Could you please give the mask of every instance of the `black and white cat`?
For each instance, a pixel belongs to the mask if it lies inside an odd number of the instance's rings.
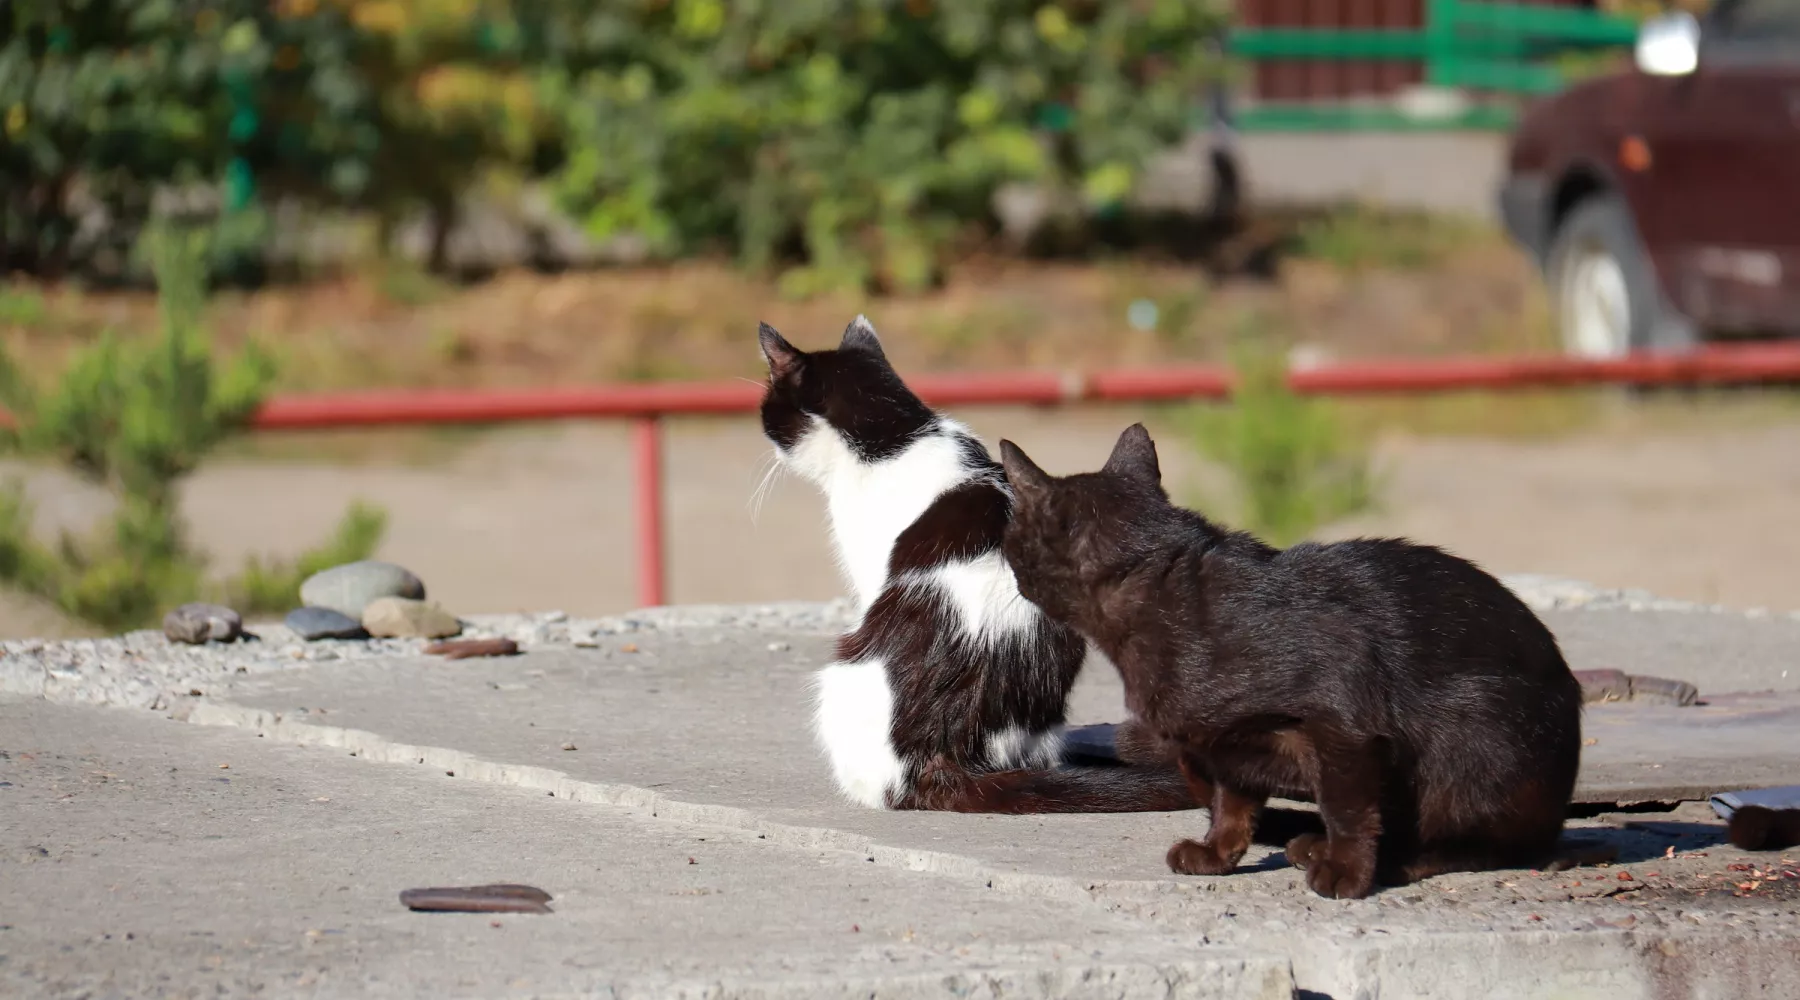
[[[1128,736],[1120,745],[1127,767],[1061,767],[1067,697],[1087,654],[1087,642],[1022,597],[1000,550],[1013,499],[1003,471],[969,429],[931,410],[904,384],[887,360],[873,327],[859,315],[834,351],[802,352],[765,323],[758,338],[770,373],[760,415],[782,465],[818,486],[826,496],[835,551],[859,611],[857,625],[839,639],[836,661],[817,673],[815,728],[841,792],[857,803],[878,808],[1020,813],[1158,811],[1195,807],[1186,783],[1169,759],[1133,759]]]

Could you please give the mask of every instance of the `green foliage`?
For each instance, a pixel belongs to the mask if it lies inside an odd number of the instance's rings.
[[[46,322],[49,314],[43,295],[35,290],[24,286],[12,287],[0,286],[0,326],[34,327]]]
[[[15,420],[2,443],[27,455],[51,458],[109,489],[117,503],[112,519],[84,538],[65,534],[54,547],[33,538],[31,510],[17,481],[0,490],[0,581],[49,600],[71,616],[114,630],[151,624],[161,612],[201,593],[203,562],[188,543],[176,510],[176,486],[220,441],[244,428],[275,374],[270,356],[252,346],[225,364],[217,360],[202,329],[204,237],[190,231],[153,231],[148,247],[159,287],[160,331],[152,340],[122,341],[107,337],[77,355],[54,385],[42,390],[26,379],[4,352],[0,352],[0,401]],[[365,555],[378,539],[384,522],[379,512],[357,508],[328,547],[298,561],[312,566],[348,550]],[[274,593],[276,579],[292,566],[252,564],[240,580],[255,579],[258,594]]]
[[[74,359],[53,393],[39,398],[17,378],[8,378],[10,395],[2,400],[12,412],[30,414],[19,431],[19,444],[28,452],[54,456],[83,474],[125,496],[138,497],[156,509],[172,503],[168,490],[179,477],[192,471],[202,455],[249,418],[274,375],[272,358],[252,345],[223,370],[216,370],[210,346],[199,330],[203,300],[200,267],[204,245],[196,233],[171,231],[152,234],[153,260],[159,287],[160,335],[153,340],[121,341],[108,335]]]
[[[502,5],[421,0],[83,0],[61,3],[31,0],[0,9],[0,272],[13,268],[56,274],[79,263],[123,274],[158,187],[217,192],[230,209],[280,197],[373,211],[388,224],[409,208],[425,207],[443,222],[454,212],[454,198],[480,170],[530,158],[536,141],[529,83],[506,54],[486,46],[480,19],[509,17]],[[78,194],[107,213],[100,245],[77,245]],[[189,211],[211,216],[221,207],[203,198]]]
[[[243,614],[283,612],[299,605],[299,588],[306,578],[327,568],[372,557],[385,531],[388,516],[382,509],[362,503],[354,503],[338,524],[331,538],[321,545],[292,560],[250,557],[240,573],[223,584],[223,601]]]
[[[932,280],[945,246],[968,224],[986,219],[994,188],[1009,180],[1039,181],[1104,209],[1129,195],[1142,164],[1188,128],[1192,97],[1212,65],[1200,42],[1218,27],[1219,7],[1194,0],[1106,4],[1045,3],[1032,0],[826,0],[783,4],[767,0],[677,0],[671,3],[565,4],[560,37],[596,40],[540,79],[543,99],[562,124],[567,156],[554,176],[558,197],[600,239],[630,232],[660,255],[727,246],[752,268],[773,266],[797,250],[801,265],[783,280],[798,295],[845,284],[912,290]]]
[[[656,257],[726,248],[754,268],[800,264],[783,280],[797,294],[849,284],[913,289],[933,279],[942,252],[966,229],[987,224],[993,190],[1007,180],[1034,180],[1105,210],[1128,196],[1145,161],[1188,129],[1194,94],[1217,65],[1203,42],[1221,26],[1223,7],[1208,0],[1151,0],[1106,4],[1065,0],[431,0],[88,0],[58,4],[35,0],[12,5],[0,55],[0,265],[55,272],[76,256],[124,261],[158,187],[187,185],[221,193],[225,208],[268,206],[278,197],[375,213],[387,233],[404,213],[422,208],[434,219],[433,265],[443,264],[443,237],[464,191],[485,172],[545,178],[559,203],[600,239],[627,235]],[[107,208],[109,247],[75,246],[77,189]]]
[[[1286,369],[1279,354],[1258,347],[1240,346],[1234,359],[1238,380],[1229,406],[1195,407],[1186,412],[1184,423],[1201,452],[1225,467],[1234,476],[1239,496],[1239,526],[1280,547],[1295,543],[1326,523],[1365,510],[1374,503],[1375,485],[1367,453],[1346,435],[1334,409],[1329,404],[1297,395],[1286,384]]]
[[[385,299],[395,304],[405,306],[421,306],[443,299],[450,290],[447,284],[409,261],[399,260],[386,260],[376,264],[376,288]]]
[[[219,72],[219,50],[193,37],[191,3],[109,0],[57,3],[46,0],[25,0],[0,8],[0,213],[0,272],[12,268],[56,273],[69,265],[76,252],[123,260],[136,234],[131,224],[148,213],[152,182],[201,180],[215,175],[218,156],[210,132],[212,82]],[[72,201],[78,187],[87,199],[126,225],[108,227],[97,246],[77,248],[77,216]]]
[[[1482,229],[1472,222],[1430,213],[1383,211],[1360,205],[1352,205],[1303,221],[1298,228],[1296,250],[1300,256],[1322,260],[1344,270],[1372,269],[1415,270],[1432,265],[1448,253],[1478,240]]]

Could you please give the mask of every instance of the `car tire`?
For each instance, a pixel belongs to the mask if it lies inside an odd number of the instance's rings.
[[[1615,195],[1599,194],[1580,201],[1557,227],[1547,258],[1546,274],[1557,329],[1565,354],[1593,358],[1618,357],[1630,351],[1681,351],[1693,348],[1699,340],[1695,327],[1665,299],[1625,203]]]

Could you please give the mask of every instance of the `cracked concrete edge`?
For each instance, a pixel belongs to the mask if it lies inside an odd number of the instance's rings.
[[[1391,997],[1450,997],[1471,995],[1470,983],[1484,983],[1484,997],[1645,998],[1683,997],[1724,1000],[1750,996],[1800,996],[1800,962],[1795,961],[1792,935],[1759,935],[1683,930],[1620,930],[1511,932],[1448,932],[1429,935],[1397,934],[1351,943],[1336,942],[1294,951],[1291,966],[1298,985],[1329,984],[1325,993],[1336,1000],[1386,1000]]]
[[[582,781],[554,768],[493,762],[462,751],[397,742],[365,730],[294,721],[276,712],[205,699],[186,704],[170,717],[195,725],[239,729],[285,744],[341,750],[372,762],[430,767],[464,779],[541,792],[556,798],[617,808],[658,821],[752,833],[780,848],[848,852],[880,867],[980,883],[999,893],[1109,908],[1097,893],[1129,884],[1002,871],[965,855],[888,846],[866,836],[832,828],[773,822],[751,809],[683,801],[635,784]],[[862,980],[752,982],[690,981],[628,985],[617,996],[696,997],[708,1000],[829,998],[862,995],[896,999],[957,996],[1100,998],[1147,995],[1198,1000],[1288,1000],[1296,994],[1291,961],[1282,951],[1250,952],[1213,946],[1203,954],[1173,961],[1167,945],[1132,961],[1085,961],[1072,948],[1067,960],[1049,958],[952,975],[883,975]],[[1194,947],[1186,942],[1174,946],[1178,953]]]
[[[897,974],[866,978],[788,979],[770,982],[722,980],[624,984],[609,994],[623,1000],[832,1000],[855,996],[899,1000],[941,1000],[945,997],[993,997],[1070,1000],[1115,1000],[1119,997],[1155,996],[1177,1000],[1291,1000],[1297,993],[1289,962],[1276,956],[1214,951],[1201,957],[1170,961],[1106,962],[1066,961],[1032,967],[1021,961],[996,968],[945,974]]]
[[[1073,950],[1066,959],[1044,956],[953,976],[896,974],[867,980],[694,981],[630,984],[618,996],[670,996],[752,1000],[875,995],[898,998],[955,996],[1104,997],[1147,995],[1197,998],[1305,996],[1310,988],[1340,1000],[1461,995],[1472,980],[1495,984],[1497,997],[1564,996],[1574,998],[1800,996],[1800,969],[1793,934],[1657,928],[1617,930],[1469,931],[1410,929],[1357,938],[1309,932],[1276,935],[1265,952],[1183,941],[1185,933],[1171,925],[1145,939],[1140,957],[1089,962]],[[240,729],[281,743],[341,750],[373,762],[431,767],[464,779],[544,792],[558,798],[613,807],[656,821],[750,832],[781,848],[849,852],[885,868],[978,882],[1007,895],[1064,901],[1132,915],[1169,891],[1163,883],[1077,879],[997,870],[973,858],[951,853],[892,847],[846,830],[773,822],[751,809],[683,801],[642,786],[579,780],[553,768],[493,762],[459,750],[397,742],[367,731],[295,721],[280,713],[203,698],[171,716],[191,724]],[[1170,947],[1206,949],[1188,959],[1171,961]]]
[[[460,778],[538,791],[560,799],[615,807],[671,822],[749,832],[776,845],[803,850],[831,850],[859,854],[879,866],[986,882],[990,889],[1016,895],[1092,903],[1092,894],[1076,883],[1060,877],[1000,871],[972,858],[951,853],[889,847],[866,836],[826,827],[813,827],[773,822],[751,809],[683,801],[648,788],[628,784],[583,781],[554,768],[493,762],[459,750],[399,743],[368,731],[296,722],[279,713],[202,699],[171,716],[194,724],[242,729],[282,743],[346,750],[357,757],[382,763],[424,765]]]

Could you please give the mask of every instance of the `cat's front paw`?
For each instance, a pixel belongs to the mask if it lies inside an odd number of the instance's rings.
[[[1222,875],[1234,870],[1243,852],[1224,856],[1213,846],[1186,838],[1171,847],[1166,858],[1169,868],[1177,874],[1192,875]]]
[[[1326,839],[1318,834],[1306,833],[1297,836],[1290,840],[1284,850],[1288,862],[1296,868],[1304,869],[1309,867],[1314,860],[1322,856],[1326,845]]]
[[[1318,850],[1306,867],[1308,885],[1316,893],[1326,898],[1341,899],[1359,899],[1367,896],[1373,891],[1375,880],[1372,866],[1352,864],[1328,857],[1323,850]]]

